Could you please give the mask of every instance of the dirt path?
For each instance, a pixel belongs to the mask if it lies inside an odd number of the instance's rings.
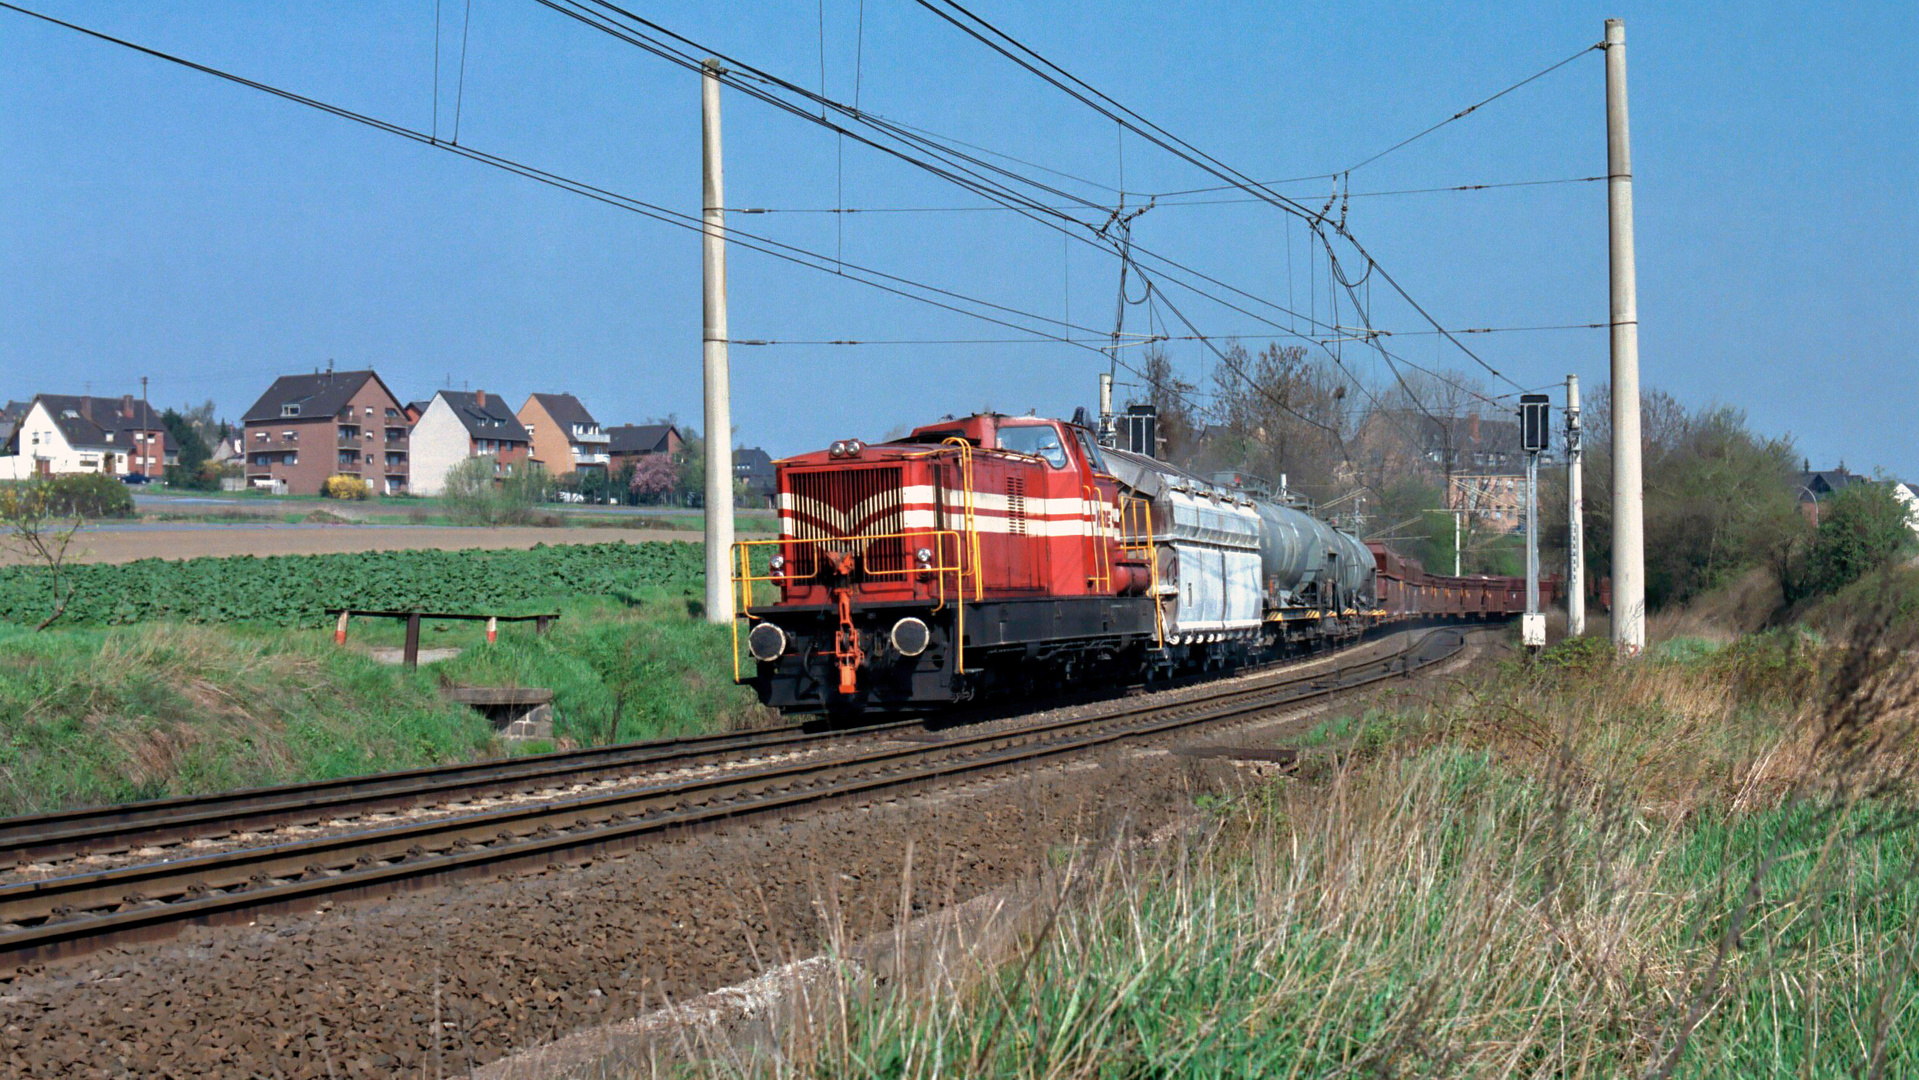
[[[400,550],[523,549],[539,544],[637,543],[660,540],[699,541],[701,533],[691,530],[566,527],[468,527],[289,524],[211,524],[155,523],[85,528],[77,535],[68,558],[75,562],[122,563],[144,558],[184,559],[204,556],[321,554]],[[17,553],[0,549],[0,566],[20,562]]]

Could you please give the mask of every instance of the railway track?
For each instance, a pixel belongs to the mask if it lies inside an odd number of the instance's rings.
[[[799,723],[774,728],[543,754],[498,761],[424,768],[304,783],[247,789],[205,796],[180,797],[0,819],[0,869],[155,847],[175,847],[199,840],[427,807],[452,806],[490,796],[544,791],[563,785],[696,765],[711,758],[801,750],[858,735],[881,734],[919,721],[902,721],[849,731],[820,731]]]
[[[940,735],[704,776],[200,856],[0,886],[0,967],[78,955],[105,945],[164,938],[184,926],[243,922],[265,914],[310,908],[325,901],[367,898],[479,876],[595,859],[660,836],[803,807],[889,798],[918,788],[1015,768],[1128,740],[1148,739],[1238,719],[1400,677],[1459,652],[1465,632],[1446,628],[1423,634],[1395,653],[1343,667],[1221,689],[1192,698],[992,731],[953,730]],[[728,736],[704,739],[693,753],[712,755]],[[262,812],[241,800],[238,814]],[[366,798],[402,798],[389,790]]]

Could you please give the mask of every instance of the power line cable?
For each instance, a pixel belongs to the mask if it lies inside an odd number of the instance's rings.
[[[1086,221],[1060,213],[1026,196],[990,182],[964,166],[957,166],[960,172],[968,174],[971,179],[964,179],[941,167],[929,165],[922,160],[855,135],[858,140],[923,168],[995,201],[1011,201],[1022,214],[1049,227],[1057,228],[1061,226],[1040,216],[1041,212],[1056,214],[1066,221],[1092,231],[1093,235],[1106,243],[1093,245],[1110,251],[1125,260],[1132,260],[1135,251],[1261,304],[1285,311],[1271,301],[1232,286],[1168,258],[1127,243],[1123,244],[1106,235],[1106,229],[1120,219],[1121,211],[1108,211],[1107,225],[1096,228]],[[745,70],[769,84],[805,97],[810,97],[822,106],[822,114],[828,106],[851,118],[873,124],[871,118],[841,103],[824,100],[822,95],[812,95],[802,87],[707,48],[692,40],[632,13],[606,0],[584,0],[600,8],[617,13],[640,26],[648,28],[692,47],[699,52],[718,55],[728,64]],[[645,39],[642,33],[628,27],[608,26],[584,10],[583,0],[537,0],[544,5],[671,61],[693,69],[700,62],[699,57],[662,42]],[[845,131],[843,127],[822,118],[815,118],[809,110],[800,109],[749,84],[735,82],[736,86],[748,94],[810,121],[818,122],[836,131]],[[1183,281],[1176,281],[1183,287],[1203,297],[1256,318],[1261,317]],[[1028,178],[988,165],[995,172],[1031,185],[1045,187]],[[1315,219],[1308,219],[1318,234],[1317,222],[1325,220],[1325,211]],[[916,140],[938,156],[938,149],[923,140]],[[985,164],[967,155],[957,155],[972,163]],[[1445,376],[1433,373],[1436,378],[1458,386]],[[1309,317],[1309,325],[1320,326],[1316,318]],[[1120,122],[1122,132],[1130,125]],[[889,124],[880,124],[884,128],[895,128]],[[1084,237],[1078,237],[1084,242],[1093,242]],[[1328,242],[1328,257],[1333,258]],[[1079,200],[1090,208],[1095,205]],[[1269,325],[1279,325],[1262,318]],[[1469,356],[1474,354],[1460,346]],[[1122,206],[1125,195],[1121,192]],[[1322,242],[1327,242],[1322,233]]]
[[[441,0],[435,0],[434,19],[435,26],[433,58],[432,121],[432,134],[437,141],[439,111],[438,106],[440,75],[441,17]]]
[[[729,213],[777,215],[782,214],[878,214],[1002,212],[1010,208],[999,205],[985,206],[829,207],[750,207],[728,208]],[[1606,176],[1595,176],[1544,180],[1490,183],[1382,191],[1343,193],[1341,198],[1358,198],[1436,193],[1471,192],[1497,189],[1596,182],[1606,180]],[[1264,199],[1252,198],[1196,200],[1164,200],[1154,196],[1156,208],[1266,203]],[[1045,206],[1046,210],[1067,211],[1075,207]]]
[[[1604,49],[1603,42],[1582,49],[1567,57],[1479,101],[1435,124],[1343,170],[1347,174],[1376,161],[1474,112],[1480,108],[1565,66],[1589,52]]]
[[[467,63],[472,0],[465,0],[465,15],[463,23],[461,55],[456,95],[456,111],[453,135],[453,143],[458,143],[459,134],[463,110],[464,80]]]
[[[0,8],[98,40],[444,151],[685,230],[705,234],[704,220],[491,153],[437,140],[433,135],[284,89],[1,0]],[[1107,357],[1108,352],[1071,338],[958,306],[962,302],[1065,328],[1065,332],[1098,333],[1088,328],[870,268],[846,264],[857,273],[843,276],[872,288]],[[833,274],[832,259],[823,254],[729,228],[724,239],[731,244],[825,273]],[[1120,367],[1158,387],[1162,384],[1122,361]],[[916,289],[957,301],[950,303],[910,291]],[[1195,405],[1176,385],[1165,389]]]
[[[929,0],[917,0],[924,7],[952,25],[1108,118],[1118,121],[1167,151],[1282,209],[1306,218],[1327,249],[1329,259],[1334,258],[1330,238],[1325,236],[1320,226],[1329,225],[1371,264],[1378,265],[1346,228],[1344,222],[1329,222],[1324,209],[1316,215],[1295,200],[1282,196],[1140,116],[970,11],[954,0],[939,0],[940,4],[964,17],[957,17]],[[1461,351],[1500,380],[1518,385],[1449,333],[1393,276],[1381,270],[1382,277],[1411,307]],[[1593,50],[1589,46],[1534,76],[1493,96],[1488,102]],[[1153,130],[1146,131],[1115,114],[1114,109]],[[1084,94],[1060,80],[1064,79],[1085,90]],[[1480,106],[1476,105],[1458,115],[1465,115]],[[1100,100],[1087,98],[1088,92]]]
[[[693,232],[705,232],[704,222],[698,217],[557,174],[503,156],[434,139],[431,134],[316,99],[0,0],[0,9],[9,10],[114,45],[441,150]],[[1054,318],[855,264],[847,264],[849,268],[882,280],[854,279],[868,285],[1009,328],[1070,344],[1079,344],[1070,339],[904,291],[916,289],[1038,322],[1090,334],[1099,333],[1091,328],[1066,324]],[[729,243],[831,274],[831,256],[729,227],[726,238]]]

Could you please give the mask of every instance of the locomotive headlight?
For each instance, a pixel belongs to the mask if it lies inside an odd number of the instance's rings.
[[[786,651],[787,637],[781,628],[769,622],[760,622],[753,627],[748,636],[748,650],[755,659],[764,662],[774,662]]]
[[[777,575],[783,573],[786,565],[786,560],[782,554],[774,554],[769,561],[769,568],[770,572]]]
[[[915,559],[919,566],[923,568],[930,566],[932,559],[932,552],[924,546],[915,551]]]
[[[847,452],[847,444],[845,440],[837,440],[829,446],[829,456],[835,458],[840,458],[846,456]]]
[[[909,616],[898,621],[891,630],[890,639],[894,647],[904,657],[915,657],[924,652],[930,643],[930,630],[921,619]]]

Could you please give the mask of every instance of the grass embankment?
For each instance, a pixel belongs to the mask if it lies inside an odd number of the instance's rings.
[[[507,753],[479,714],[441,698],[446,685],[543,687],[555,691],[556,740],[583,746],[751,724],[761,712],[749,691],[732,685],[728,630],[707,625],[688,596],[702,589],[698,547],[661,545],[541,548],[526,552],[411,552],[379,555],[207,560],[100,567],[74,614],[95,617],[90,625],[59,625],[40,634],[0,621],[0,815],[483,758]],[[333,644],[330,621],[314,613],[331,604],[407,607],[409,599],[442,610],[558,610],[562,617],[545,637],[526,624],[503,624],[498,644],[486,646],[481,623],[427,623],[424,648],[460,648],[459,656],[413,670],[373,660],[362,647],[400,645],[398,622],[354,623],[348,649]],[[245,611],[248,621],[195,624],[225,611]],[[168,618],[131,621],[152,610]]]
[[[1602,651],[1562,646],[1533,670],[1512,666],[1416,707],[1330,723],[1303,742],[1345,748],[1338,760],[1231,800],[1205,840],[1144,858],[1108,860],[1084,870],[1086,884],[1041,932],[981,971],[943,971],[936,986],[880,995],[850,980],[782,1072],[824,1076],[1611,1076],[1906,1075],[1918,1069],[1919,822],[1914,819],[1911,665],[1884,639],[1810,658],[1802,639],[1774,634],[1718,650],[1682,644],[1644,662],[1615,666]]]

